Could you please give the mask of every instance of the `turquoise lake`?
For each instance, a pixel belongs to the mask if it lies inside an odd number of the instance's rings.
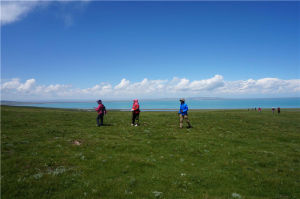
[[[267,99],[203,99],[199,100],[193,99],[187,99],[186,102],[188,105],[189,109],[249,109],[261,107],[262,108],[270,108],[274,107],[287,108],[300,108],[300,98],[271,98]],[[59,102],[28,104],[19,104],[25,106],[44,107],[51,108],[60,108],[83,109],[92,109],[97,106],[96,99],[95,102]],[[175,100],[140,100],[140,105],[141,109],[178,109],[179,105],[179,101],[174,99]],[[105,105],[107,109],[130,109],[132,105],[132,101],[107,101],[103,100],[103,104]]]

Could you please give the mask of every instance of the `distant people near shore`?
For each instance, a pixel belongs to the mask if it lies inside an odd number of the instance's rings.
[[[256,107],[254,109],[256,112]]]
[[[98,114],[97,118],[96,119],[98,128],[99,127],[103,125],[104,114],[105,115],[106,113],[106,109],[104,105],[103,105],[101,100],[98,100],[97,103],[98,103],[98,107],[95,109]]]
[[[275,110],[275,109],[276,108],[272,107],[272,112],[274,116]]]
[[[262,110],[259,106],[258,111],[259,112],[263,111]]]
[[[277,113],[280,114],[280,110],[281,111],[279,106],[277,109]]]
[[[138,99],[134,99],[136,100],[133,100],[133,105],[131,110],[132,112],[132,121],[131,126],[137,126],[139,125],[139,121],[140,107],[138,101]],[[136,123],[134,122],[137,121]]]
[[[185,104],[185,100],[186,99],[182,98],[180,100],[180,108],[178,113],[180,118],[180,128],[183,128],[183,120],[187,120],[186,121],[188,125],[188,128],[191,128],[192,127],[188,118],[188,107],[186,103]]]

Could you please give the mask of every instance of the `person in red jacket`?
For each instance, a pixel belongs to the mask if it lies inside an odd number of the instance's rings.
[[[138,99],[134,99],[136,100],[133,100],[133,105],[131,110],[132,112],[132,121],[131,126],[135,126],[133,125],[138,126],[139,124],[139,117],[140,109],[138,101]],[[137,122],[135,125],[135,120],[137,120]]]
[[[98,100],[97,103],[98,103],[98,107],[96,108],[95,109],[98,114],[97,119],[96,117],[97,125],[99,128],[102,124],[103,126],[103,118],[106,113],[106,110],[104,105],[103,105],[101,100]],[[100,123],[99,121],[100,119]]]

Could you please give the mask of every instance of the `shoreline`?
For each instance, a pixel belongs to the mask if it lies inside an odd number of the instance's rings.
[[[96,110],[92,109],[88,108],[89,109],[79,108],[67,108],[47,107],[32,106],[12,105],[2,105],[1,103],[1,107],[15,107],[26,108],[43,109],[62,110],[82,111],[90,112],[94,112]],[[251,112],[258,112],[258,110],[255,111],[254,109],[242,108],[204,108],[200,109],[199,108],[195,109],[190,109],[188,110],[192,112],[195,111],[211,111],[230,110],[243,110]],[[158,108],[154,108],[152,109],[141,109],[141,112],[176,112],[180,109],[171,109],[165,108],[167,109]],[[111,111],[130,112],[132,111],[129,109],[108,109],[106,110]],[[300,111],[300,107],[288,108],[283,107],[281,108],[280,106],[281,110],[289,110]],[[272,108],[267,108],[261,107],[262,109],[262,111],[271,111]]]

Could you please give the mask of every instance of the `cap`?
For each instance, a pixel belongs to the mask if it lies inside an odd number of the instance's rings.
[[[185,101],[185,99],[184,98],[180,98],[180,101]]]

